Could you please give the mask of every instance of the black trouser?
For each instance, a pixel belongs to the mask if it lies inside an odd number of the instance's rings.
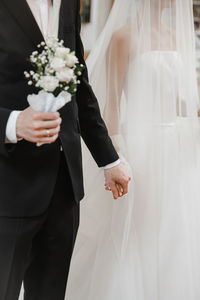
[[[79,205],[75,203],[70,179],[64,156],[65,155],[61,154],[61,162],[54,193],[51,203],[47,211],[42,216],[30,218],[0,218],[0,300],[17,300],[19,296],[22,280],[24,283],[25,294],[24,300],[64,300],[67,280],[71,257],[77,232],[79,223]]]

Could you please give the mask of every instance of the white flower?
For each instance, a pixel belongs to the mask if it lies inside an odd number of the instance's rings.
[[[62,58],[54,57],[53,57],[50,64],[51,68],[55,70],[55,71],[59,71],[65,67],[65,62]]]
[[[56,49],[55,56],[57,56],[55,57],[62,58],[64,61],[70,52],[70,49],[69,48],[59,47]]]
[[[33,79],[37,81],[39,79],[39,75],[38,74],[34,74],[33,77]]]
[[[75,65],[76,63],[77,65],[78,61],[77,57],[73,54],[68,54],[66,58],[66,63],[68,67],[74,67]]]
[[[30,78],[30,74],[28,72],[24,72],[26,78]]]
[[[68,68],[63,68],[62,70],[56,73],[56,75],[59,80],[59,81],[63,81],[67,83],[69,83],[74,77],[74,73],[72,69]]]
[[[31,56],[31,61],[32,63],[36,63],[37,61],[37,59],[32,57]]]
[[[47,92],[53,92],[59,85],[59,81],[56,77],[52,76],[48,76],[50,75],[46,76],[42,76],[39,81],[38,83],[40,87],[44,89]]]

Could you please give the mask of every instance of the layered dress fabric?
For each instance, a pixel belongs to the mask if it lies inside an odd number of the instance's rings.
[[[73,257],[66,296],[66,300],[200,300],[200,294],[200,131],[200,125],[198,116],[199,104],[196,79],[192,0],[116,0],[106,26],[88,60],[91,82],[99,99],[101,109],[108,127],[110,134],[123,162],[129,167],[132,173],[132,181],[129,188],[129,194],[119,201],[112,200],[112,195],[103,190],[104,181],[103,170],[98,170],[84,145],[84,162],[86,197],[82,205],[81,225]]]

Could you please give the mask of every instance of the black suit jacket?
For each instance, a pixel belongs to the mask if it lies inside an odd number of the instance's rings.
[[[80,133],[99,167],[113,162],[119,158],[110,139],[105,125],[101,117],[98,104],[94,94],[88,82],[87,69],[85,69],[76,97],[60,111],[63,120],[59,139],[54,144],[38,147],[34,144],[23,140],[14,145],[5,144],[5,137],[6,125],[11,111],[24,109],[28,106],[27,95],[37,91],[32,87],[28,86],[23,73],[31,68],[28,58],[43,38],[39,28],[25,0],[0,0],[0,216],[18,217],[39,215],[45,211],[49,204],[56,180],[60,156],[60,141],[63,147],[68,166],[76,202],[84,197]],[[76,52],[80,62],[84,64],[84,53],[80,35],[80,18],[79,13],[80,5],[79,0],[62,0],[60,15],[59,38],[64,40],[65,45]]]

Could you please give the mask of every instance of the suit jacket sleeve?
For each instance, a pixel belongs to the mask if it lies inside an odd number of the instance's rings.
[[[0,155],[7,155],[8,153],[6,147],[5,141],[6,137],[6,128],[7,124],[11,111],[11,110],[4,108],[0,107]]]
[[[80,9],[80,0],[78,0],[77,20],[76,29],[76,54],[79,60],[85,67],[84,71],[80,79],[81,83],[78,87],[77,97],[77,101],[79,113],[79,118],[81,133],[83,139],[90,151],[93,157],[97,163],[100,168],[115,161],[119,158],[115,150],[111,140],[108,134],[106,126],[101,116],[99,106],[96,98],[88,81],[88,74],[84,59],[84,51],[82,42],[80,36],[81,23],[79,11]]]

